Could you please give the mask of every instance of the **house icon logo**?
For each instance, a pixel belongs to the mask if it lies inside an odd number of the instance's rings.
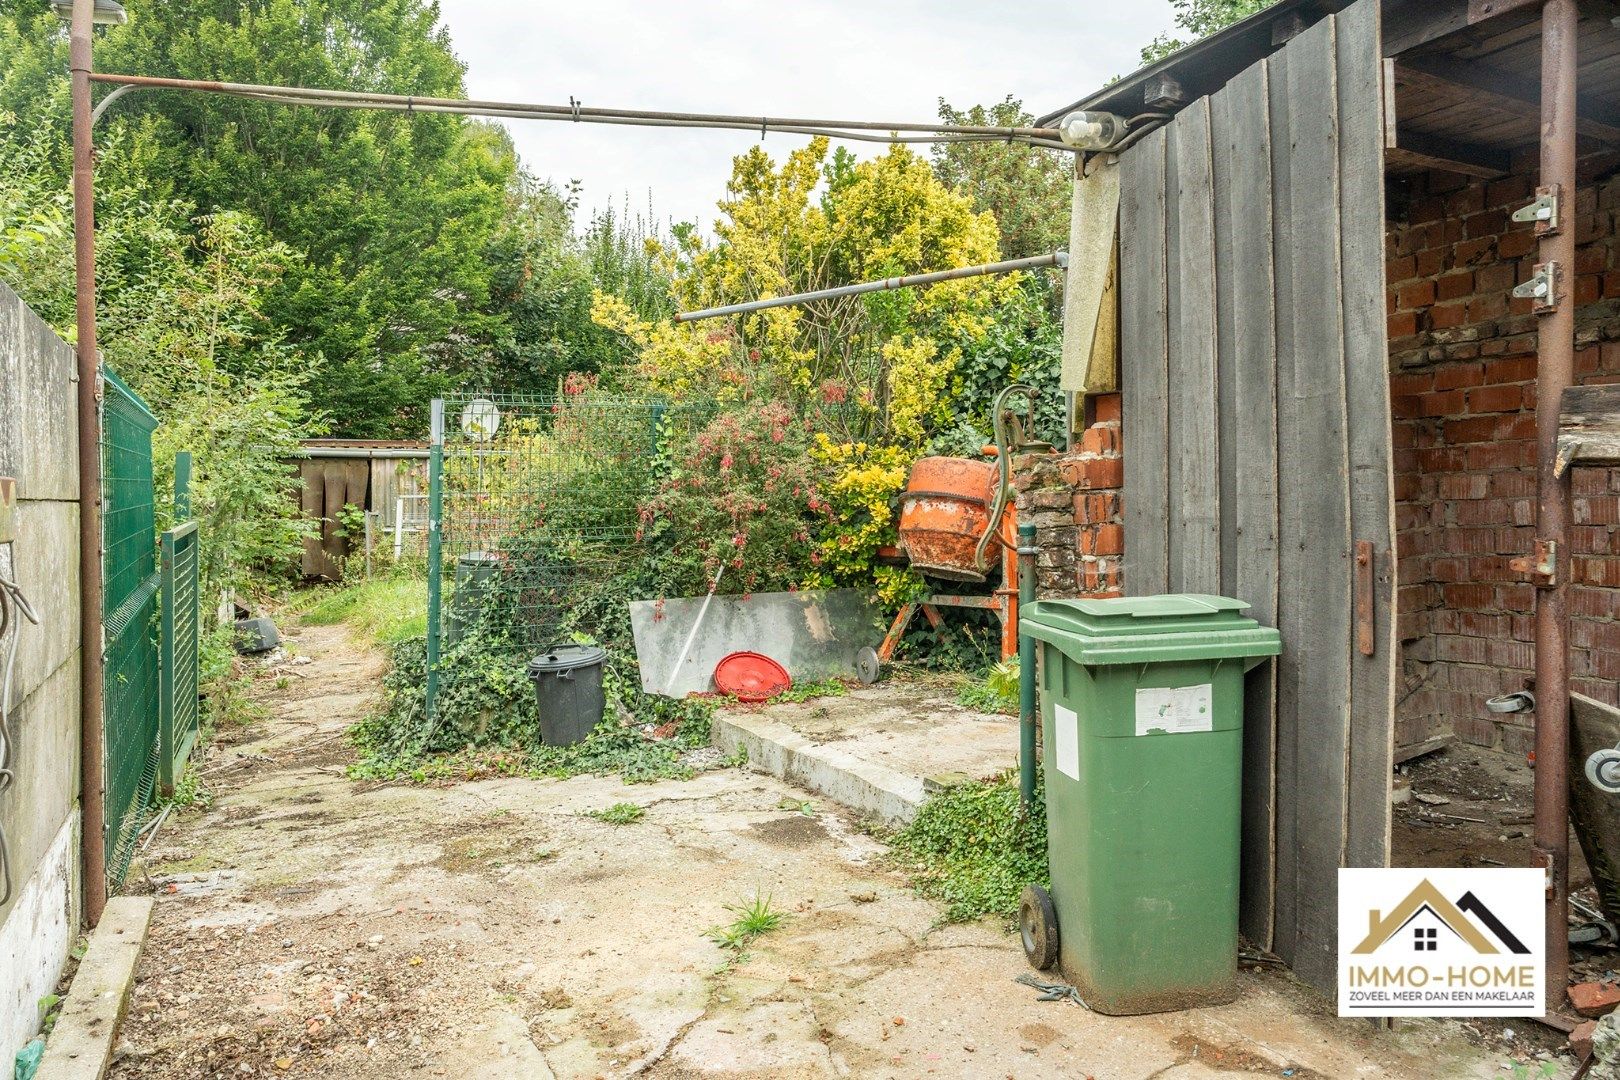
[[[1351,951],[1356,956],[1372,955],[1388,945],[1402,941],[1414,952],[1439,952],[1442,943],[1454,939],[1463,943],[1477,955],[1529,955],[1530,949],[1471,891],[1466,891],[1454,902],[1447,898],[1425,877],[1405,898],[1385,915],[1373,908],[1368,911],[1368,935]]]
[[[1338,875],[1338,1011],[1340,1016],[1428,1016],[1479,1017],[1541,1016],[1544,1011],[1546,918],[1544,872],[1525,868],[1342,868]]]

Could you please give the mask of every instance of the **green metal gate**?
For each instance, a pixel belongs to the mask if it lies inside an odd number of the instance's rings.
[[[175,518],[182,523],[162,533],[160,546],[161,614],[158,750],[158,786],[163,795],[171,795],[198,737],[200,722],[199,687],[200,618],[198,524],[190,516],[189,495],[190,455],[184,451],[177,456],[175,475]]]
[[[102,407],[102,524],[103,546],[104,695],[106,864],[110,887],[116,887],[125,875],[158,771],[159,683],[159,596],[161,581],[157,564],[153,480],[152,434],[159,422],[142,400],[111,371],[103,369],[105,388]]]

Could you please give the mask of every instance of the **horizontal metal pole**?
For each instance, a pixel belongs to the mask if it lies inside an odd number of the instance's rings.
[[[925,139],[902,138],[897,141],[1009,141],[1069,150],[1054,128],[824,119],[603,108],[588,108],[579,104],[557,105],[430,97],[298,87],[101,73],[92,73],[91,80],[123,87],[170,89],[226,94],[289,104],[349,108],[367,108],[568,121],[572,122],[695,127],[830,135],[842,138],[863,138],[853,132],[910,132],[927,134]],[[881,136],[865,136],[876,141],[891,141]]]
[[[300,458],[379,459],[415,459],[426,460],[429,456],[428,449],[384,449],[317,447],[313,448],[302,448],[292,456]]]
[[[741,314],[777,307],[874,292],[929,285],[946,281],[1050,267],[1067,268],[1069,255],[1062,251],[1044,255],[916,275],[909,275],[721,307],[681,313],[673,317],[675,322],[689,322],[721,316]]]

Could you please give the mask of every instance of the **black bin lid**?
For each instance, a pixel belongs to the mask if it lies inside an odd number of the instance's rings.
[[[568,671],[601,664],[606,656],[605,650],[597,646],[565,644],[549,647],[529,662],[527,670],[531,678],[541,674]]]

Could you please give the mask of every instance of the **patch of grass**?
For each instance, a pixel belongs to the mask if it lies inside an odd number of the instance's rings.
[[[318,587],[294,595],[291,605],[308,625],[346,624],[370,640],[386,645],[425,636],[427,629],[427,600],[426,581],[420,576],[401,571],[338,586]]]
[[[794,684],[781,693],[770,699],[770,703],[799,703],[822,697],[846,696],[849,692],[847,684],[835,677],[822,680],[813,680]]]
[[[625,825],[634,823],[642,819],[645,815],[646,811],[644,807],[628,802],[620,802],[601,810],[588,812],[587,816],[611,825]]]
[[[1044,790],[1039,782],[1034,803],[1027,815],[1020,808],[1016,771],[991,781],[962,784],[941,792],[925,802],[914,821],[891,838],[895,851],[910,870],[914,887],[923,895],[946,903],[946,921],[957,922],[993,915],[1010,920],[1016,916],[1020,892],[1029,883],[1049,885]]]
[[[196,760],[189,763],[175,786],[173,792],[166,800],[161,800],[181,809],[207,809],[214,800],[214,793],[200,781]]]
[[[738,917],[729,925],[712,927],[704,933],[707,937],[721,947],[739,956],[757,937],[778,930],[786,921],[786,914],[772,907],[771,896],[756,894],[752,900],[745,904],[727,905],[726,909]]]
[[[1019,661],[1015,658],[1003,661],[988,669],[984,674],[965,685],[958,694],[958,703],[964,707],[981,712],[1010,714],[1017,715],[1019,708]]]

